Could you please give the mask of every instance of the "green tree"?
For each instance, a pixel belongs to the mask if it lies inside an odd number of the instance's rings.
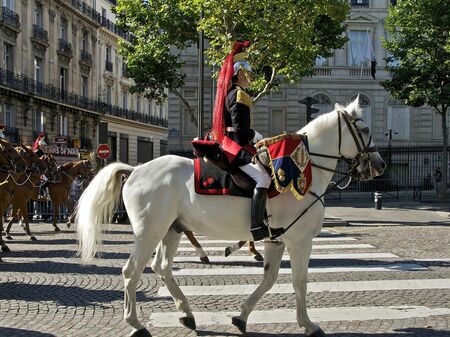
[[[205,51],[209,64],[219,69],[233,42],[237,40],[248,40],[252,43],[249,51],[251,64],[255,70],[256,79],[252,88],[257,100],[267,94],[281,83],[281,79],[293,83],[298,83],[303,76],[311,74],[315,60],[318,55],[325,57],[331,56],[334,50],[342,47],[346,41],[344,21],[347,16],[349,8],[347,0],[267,0],[261,1],[207,0],[118,0],[115,9],[119,26],[133,34],[135,38],[133,45],[122,41],[120,50],[125,59],[129,73],[136,83],[131,91],[144,93],[148,98],[162,100],[166,97],[165,89],[169,90],[179,97],[186,106],[193,122],[196,123],[196,118],[187,101],[182,97],[180,89],[183,85],[186,75],[182,71],[183,62],[180,57],[180,50],[197,44],[199,30],[203,30],[210,47]],[[202,19],[200,15],[202,9],[204,14]]]
[[[382,84],[391,94],[395,98],[402,100],[408,105],[417,107],[427,105],[433,108],[441,117],[442,121],[443,143],[442,166],[443,170],[441,196],[446,201],[447,197],[448,155],[447,156],[448,140],[447,112],[450,101],[450,55],[449,40],[450,16],[448,0],[399,0],[396,6],[390,6],[386,24],[390,37],[386,43],[386,48],[390,55],[387,59],[388,69],[393,77]]]

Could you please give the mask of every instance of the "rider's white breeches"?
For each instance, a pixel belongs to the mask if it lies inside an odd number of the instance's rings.
[[[251,163],[241,166],[240,165],[240,169],[250,176],[256,183],[256,188],[269,188],[269,187],[271,183],[271,177],[267,172],[263,165],[258,161],[255,163]]]

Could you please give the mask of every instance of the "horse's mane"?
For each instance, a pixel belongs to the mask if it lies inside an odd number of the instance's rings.
[[[306,133],[311,136],[322,133],[324,130],[335,117],[336,113],[341,112],[346,112],[350,114],[354,118],[360,118],[362,114],[362,110],[360,109],[359,102],[359,96],[356,99],[345,107],[339,104],[335,103],[335,109],[330,112],[326,113],[320,115],[309,123],[297,133]]]

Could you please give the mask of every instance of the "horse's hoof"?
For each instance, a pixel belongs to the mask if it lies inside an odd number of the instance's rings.
[[[3,252],[10,252],[10,250],[8,246],[2,246],[1,249]]]
[[[205,257],[200,257],[200,261],[204,263],[209,263],[210,262],[208,256],[203,256]]]
[[[258,253],[259,254],[256,254],[254,255],[254,259],[259,262],[264,261],[264,259],[262,255]]]
[[[150,337],[152,336],[148,330],[144,328],[143,329],[136,331],[129,336],[131,337]]]
[[[226,247],[225,250],[225,257],[227,257],[232,253],[230,247]]]
[[[34,236],[30,236],[30,240],[33,241],[37,241],[37,238]]]
[[[323,330],[319,328],[318,330],[313,333],[309,335],[306,336],[308,337],[326,337],[326,335]]]
[[[58,226],[54,226],[54,231],[57,232],[61,231]]]
[[[196,323],[194,318],[192,317],[180,317],[179,320],[182,325],[192,330],[195,330],[196,328]]]
[[[9,240],[13,240],[13,238],[10,234],[6,234],[5,238]]]
[[[240,332],[245,334],[246,332],[246,324],[248,324],[244,321],[238,316],[234,316],[233,318],[232,316],[232,324],[239,329]]]

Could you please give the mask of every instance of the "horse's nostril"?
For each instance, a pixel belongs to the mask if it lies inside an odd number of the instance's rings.
[[[387,165],[386,164],[384,161],[381,163],[381,168],[384,169],[385,169]]]

